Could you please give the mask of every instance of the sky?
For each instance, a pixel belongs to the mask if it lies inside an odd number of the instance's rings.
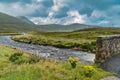
[[[0,12],[8,14],[14,16],[25,16],[36,24],[42,25],[45,24],[59,24],[66,25],[75,23],[86,24],[94,25],[107,26],[120,27],[120,0],[0,0]]]

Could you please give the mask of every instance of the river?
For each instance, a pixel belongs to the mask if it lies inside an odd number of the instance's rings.
[[[95,54],[87,52],[79,51],[68,49],[57,48],[50,46],[37,45],[24,43],[13,41],[15,40],[11,40],[10,36],[0,36],[0,44],[7,46],[8,46],[19,49],[26,52],[33,54],[35,54],[42,57],[49,58],[53,58],[62,60],[66,60],[70,57],[77,57],[81,60],[79,61],[90,63],[94,63],[95,55]]]

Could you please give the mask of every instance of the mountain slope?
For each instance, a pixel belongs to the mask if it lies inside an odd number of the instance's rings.
[[[9,15],[2,13],[0,13],[0,32],[17,32],[21,31],[19,32],[23,31],[21,32],[26,31],[39,31],[37,27],[34,25],[32,25],[28,23],[23,20]]]
[[[0,32],[19,32],[34,31],[42,31],[57,32],[65,32],[74,31],[82,29],[91,28],[97,27],[98,26],[93,26],[89,25],[81,24],[76,23],[68,25],[51,24],[47,25],[36,25],[28,19],[27,18],[23,16],[15,17],[2,13],[0,13]]]
[[[36,25],[34,23],[24,16],[19,16],[16,18],[20,19],[25,22],[32,25]]]
[[[97,27],[99,26],[94,26],[82,24],[80,24],[74,23],[76,24],[64,25],[55,24],[43,25],[36,25],[43,31],[50,31],[51,32],[55,31],[59,31],[62,32],[60,31],[65,32],[74,31],[82,29],[91,28]]]

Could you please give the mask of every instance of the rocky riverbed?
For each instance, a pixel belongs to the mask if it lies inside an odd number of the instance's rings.
[[[66,60],[70,57],[77,57],[81,60],[80,61],[91,63],[94,63],[95,55],[95,54],[90,53],[86,52],[73,50],[67,49],[56,48],[51,46],[36,45],[23,43],[19,42],[18,42],[11,40],[10,36],[0,36],[0,44],[7,46],[12,46],[10,47],[16,48],[21,50],[32,54],[36,54],[36,55],[48,58],[53,58],[62,60]]]

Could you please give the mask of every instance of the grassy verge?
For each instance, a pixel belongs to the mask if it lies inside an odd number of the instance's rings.
[[[22,33],[18,32],[0,32],[0,36],[11,35],[20,35]]]
[[[12,54],[13,55],[15,53],[20,53],[24,54],[21,56],[28,59],[31,58],[32,55],[22,52],[21,51],[0,45],[0,80],[74,80],[74,78],[76,78],[75,80],[83,80],[85,79],[83,68],[85,65],[89,65],[87,64],[81,63],[77,63],[77,65],[76,69],[72,69],[70,63],[66,62],[58,61],[59,60],[46,59],[42,59],[42,58],[36,63],[28,63],[24,62],[20,64],[12,62],[9,60]],[[99,80],[99,79],[104,77],[107,76],[114,75],[111,73],[109,73],[102,70],[94,65],[93,66],[95,67],[96,71],[94,75],[92,76],[91,80]],[[21,57],[20,58],[21,60]]]
[[[11,39],[13,39],[17,41],[24,42],[32,44],[50,45],[53,46],[63,48],[68,48],[80,50],[87,51],[95,52],[96,38],[98,37],[96,36],[107,35],[120,34],[120,28],[91,28],[93,29],[88,29],[72,32],[32,32],[26,35],[16,36]]]

